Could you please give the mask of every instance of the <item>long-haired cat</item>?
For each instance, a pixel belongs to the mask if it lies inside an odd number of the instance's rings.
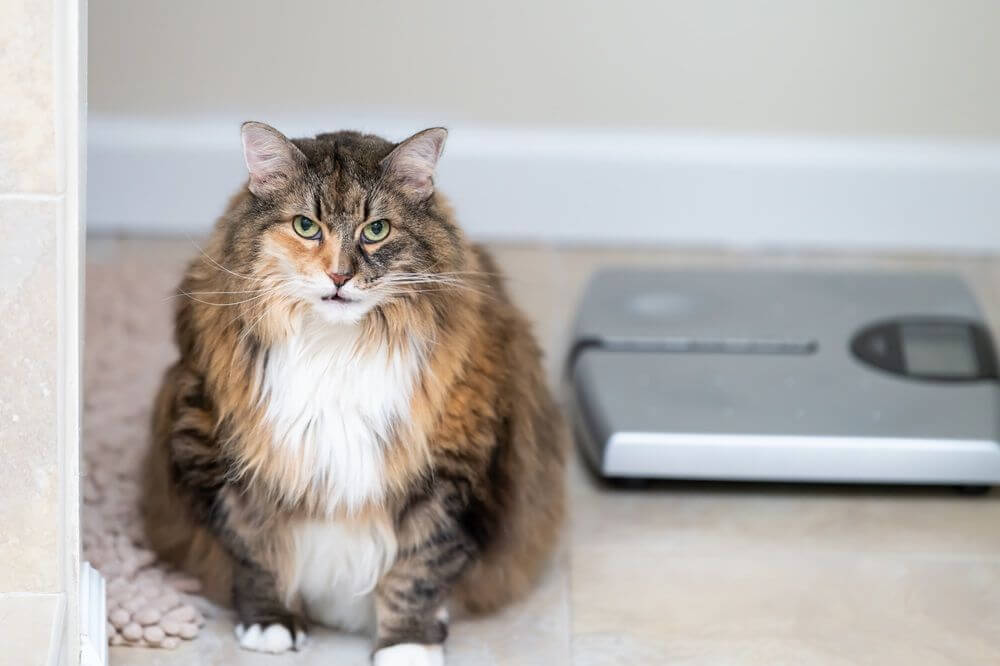
[[[489,611],[527,590],[553,547],[562,519],[567,430],[544,380],[538,348],[524,318],[511,303],[490,256],[467,241],[432,177],[447,134],[442,128],[427,129],[398,144],[357,132],[338,132],[293,141],[267,125],[250,122],[241,127],[249,183],[232,198],[205,251],[191,263],[180,286],[175,335],[181,358],[165,374],[154,413],[154,443],[147,470],[145,513],[149,537],[163,557],[201,575],[209,590],[236,608],[238,643],[248,649],[277,653],[302,647],[306,620],[375,634],[375,664],[441,664],[449,607]]]

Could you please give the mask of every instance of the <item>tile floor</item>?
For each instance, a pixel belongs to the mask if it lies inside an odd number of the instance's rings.
[[[575,462],[570,469],[571,514],[562,549],[534,596],[492,618],[455,623],[447,652],[449,665],[567,665],[584,666],[665,664],[704,665],[1000,665],[1000,490],[981,498],[960,497],[945,489],[661,483],[639,490],[607,489]],[[971,282],[995,330],[1000,330],[1000,258],[641,249],[564,249],[496,246],[515,298],[535,322],[553,381],[557,383],[572,314],[586,276],[601,265],[858,268],[956,270]],[[216,664],[368,664],[368,640],[317,630],[306,652],[276,658],[238,651],[231,637],[231,619],[220,610],[198,640],[173,651],[114,648],[112,666]],[[136,257],[148,258],[152,284],[169,285],[194,249],[189,241],[91,239],[87,262],[105,268]]]

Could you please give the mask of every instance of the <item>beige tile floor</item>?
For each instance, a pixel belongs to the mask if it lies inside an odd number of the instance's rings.
[[[537,591],[527,600],[491,618],[455,623],[447,651],[450,665],[524,664],[589,666],[663,664],[762,665],[1000,665],[1000,491],[984,498],[967,498],[934,489],[663,483],[641,490],[610,489],[597,482],[575,461],[570,470],[571,515],[562,550]],[[571,317],[586,277],[599,265],[630,265],[794,268],[799,267],[955,270],[971,281],[995,330],[1000,330],[1000,258],[641,249],[561,249],[505,246],[495,248],[516,299],[535,322],[553,381],[557,382]],[[231,618],[220,610],[198,640],[175,651],[117,648],[111,651],[113,665],[266,664],[366,664],[369,646],[366,639],[317,630],[306,652],[278,658],[239,652],[231,638]],[[92,239],[87,261],[112,264],[135,254],[156,258],[149,270],[175,272],[194,250],[189,241],[120,240]]]

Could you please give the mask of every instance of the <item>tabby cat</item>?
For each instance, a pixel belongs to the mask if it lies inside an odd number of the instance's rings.
[[[238,643],[246,649],[276,653],[303,647],[306,620],[375,635],[374,664],[442,664],[449,610],[488,611],[526,591],[553,548],[564,511],[565,424],[545,384],[539,349],[522,314],[512,305],[491,256],[467,241],[432,178],[448,132],[432,127],[396,145],[377,136],[345,131],[292,141],[266,124],[251,122],[241,128],[249,181],[231,200],[202,255],[190,264],[178,290],[175,338],[181,357],[166,373],[156,401],[144,507],[148,535],[163,558],[201,575],[209,592],[236,609]]]

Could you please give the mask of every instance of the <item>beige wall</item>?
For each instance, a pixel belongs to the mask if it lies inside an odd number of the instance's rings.
[[[77,40],[80,30],[78,0],[15,0],[0,2],[0,453],[0,662],[30,665],[58,663],[55,650],[61,650],[67,665],[78,658],[77,621],[79,550],[78,490],[79,275],[78,269],[80,151],[80,67],[84,59]],[[68,627],[62,635],[54,627]]]
[[[439,113],[444,120],[525,125],[640,126],[774,132],[1000,136],[1000,3],[993,0],[642,0],[611,1],[401,2],[193,0],[92,0],[90,105],[94,113],[153,114],[224,111],[245,115],[351,107]]]
[[[14,101],[0,123],[0,375],[0,480],[0,563],[0,592],[54,593],[60,591],[59,534],[60,516],[56,410],[57,370],[56,233],[58,222],[53,45],[50,37],[54,18],[50,2],[42,1],[3,3],[0,15],[0,98]],[[28,234],[25,220],[34,221]]]

